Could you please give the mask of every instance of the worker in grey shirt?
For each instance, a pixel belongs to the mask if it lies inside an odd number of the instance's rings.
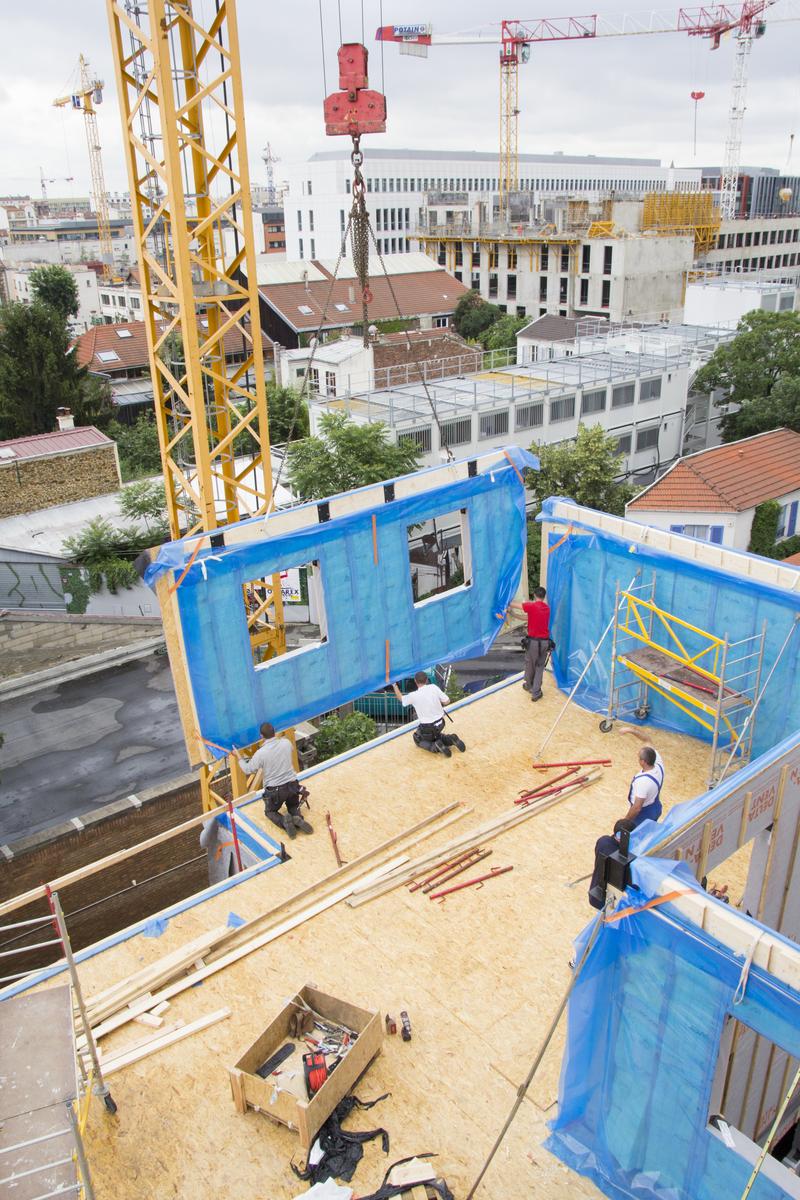
[[[249,760],[237,752],[240,765],[246,774],[252,774],[260,769],[263,776],[265,812],[268,819],[285,830],[289,838],[294,838],[298,829],[307,834],[313,833],[313,827],[300,816],[301,788],[294,767],[291,742],[286,738],[276,738],[274,726],[268,722],[259,726],[264,742]],[[281,813],[281,808],[285,805],[286,811]]]

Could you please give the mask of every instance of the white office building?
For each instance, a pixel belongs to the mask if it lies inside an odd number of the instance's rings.
[[[33,262],[3,267],[0,263],[3,279],[3,292],[8,302],[19,302],[30,304],[34,297],[30,282],[30,276],[32,271],[45,265],[63,265],[73,276],[77,289],[79,307],[77,316],[69,320],[70,331],[76,335],[82,333],[101,320],[98,280],[95,271],[87,267],[68,264],[45,264]]]
[[[443,201],[448,197],[468,207],[482,203],[486,220],[491,221],[497,205],[497,153],[486,152],[381,149],[370,140],[365,145],[363,172],[367,187],[366,203],[382,253],[403,253],[416,248],[412,241],[429,196]],[[520,188],[537,205],[563,195],[596,202],[606,195],[642,197],[646,192],[671,188],[700,189],[701,169],[664,168],[657,159],[617,157],[521,154],[520,159]],[[336,257],[352,203],[350,148],[344,147],[316,153],[306,161],[288,166],[288,190],[285,198],[287,259]]]

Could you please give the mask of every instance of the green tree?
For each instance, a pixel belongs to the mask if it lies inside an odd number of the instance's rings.
[[[719,347],[695,378],[694,389],[704,395],[720,388],[725,395],[714,402],[719,405],[731,403],[740,406],[738,411],[726,414],[720,420],[723,439],[727,442],[785,425],[800,432],[800,313],[792,311],[772,312],[757,310],[747,314],[739,323],[736,336],[728,343]]]
[[[527,487],[539,504],[550,495],[568,497],[581,505],[614,515],[624,515],[625,505],[633,493],[629,486],[619,481],[619,460],[616,454],[616,440],[605,433],[599,425],[587,426],[580,424],[575,440],[549,445],[531,445],[531,451],[539,457],[540,471],[528,471],[526,481]]]
[[[333,716],[322,721],[314,742],[318,761],[324,761],[375,738],[377,734],[376,723],[364,713],[354,711],[343,717]]]
[[[419,462],[419,452],[409,440],[395,444],[388,440],[386,427],[380,423],[358,425],[343,413],[325,413],[320,418],[320,434],[290,444],[288,454],[290,483],[297,496],[303,500],[316,499],[406,474],[417,469]]]
[[[108,435],[116,441],[118,447],[122,476],[125,481],[162,472],[162,465],[157,429],[153,413],[141,413],[133,425],[125,425],[112,421],[107,430]]]
[[[80,403],[82,385],[87,373],[78,366],[64,319],[56,309],[37,301],[29,306],[16,302],[0,308],[0,438],[10,438],[53,431],[56,425],[56,412],[61,406],[75,411]]]
[[[768,500],[756,506],[753,518],[748,548],[750,552],[773,558],[773,550],[775,545],[780,514],[780,504],[775,500]]]
[[[114,418],[115,409],[110,385],[107,380],[91,375],[87,375],[81,380],[80,391],[73,410],[76,426],[93,426],[106,432]]]
[[[471,291],[461,297],[456,306],[453,319],[454,328],[459,335],[465,338],[477,338],[503,315],[498,306],[488,303],[477,292]]]
[[[309,416],[307,403],[295,389],[280,386],[273,383],[267,383],[267,394],[270,445],[284,444],[290,440],[297,440],[307,437],[309,433]]]
[[[516,347],[516,333],[528,323],[527,318],[504,314],[484,331],[480,339],[485,350],[489,351]]]
[[[131,521],[144,523],[151,545],[166,538],[169,532],[169,526],[167,517],[165,488],[162,481],[144,479],[129,484],[122,491],[119,497],[119,507],[124,517]]]
[[[36,300],[56,310],[65,322],[70,317],[77,316],[79,309],[79,296],[77,283],[72,273],[62,265],[48,265],[35,268],[30,274],[29,279],[31,290]]]

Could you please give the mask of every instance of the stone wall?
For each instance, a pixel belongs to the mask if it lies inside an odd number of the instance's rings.
[[[20,515],[42,509],[118,491],[121,486],[121,481],[115,443],[41,457],[0,464],[0,517]]]
[[[128,617],[88,617],[57,613],[10,611],[0,612],[0,678],[7,679],[41,670],[103,651],[159,636],[162,631],[160,619]]]

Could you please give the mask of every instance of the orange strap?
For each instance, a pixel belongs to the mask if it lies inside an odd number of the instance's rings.
[[[169,595],[173,594],[180,586],[194,562],[202,546],[204,538],[201,536],[198,540],[183,571],[173,585],[169,588]]]
[[[212,748],[217,749],[229,756],[233,751],[210,740],[200,736],[200,740],[206,745]]]
[[[572,524],[570,524],[566,532],[553,546],[549,548],[548,553],[551,554],[561,546],[570,536],[573,530]]]
[[[235,842],[232,838],[231,840],[219,843],[216,848],[215,853],[215,861],[218,861],[222,855],[223,849],[225,848],[234,846]]]
[[[520,482],[524,488],[525,484],[524,479],[521,473],[511,458],[507,450],[504,450],[503,453],[506,458],[517,476]]]
[[[691,894],[691,889],[684,889],[670,892],[660,897],[656,897],[639,907],[631,906],[614,913],[610,916],[604,918],[605,922],[609,924],[620,920],[625,917],[638,914],[672,901],[682,896]]]
[[[373,550],[373,556],[374,564],[378,565],[378,554],[377,531],[377,522],[376,515],[372,514],[372,528]]]

